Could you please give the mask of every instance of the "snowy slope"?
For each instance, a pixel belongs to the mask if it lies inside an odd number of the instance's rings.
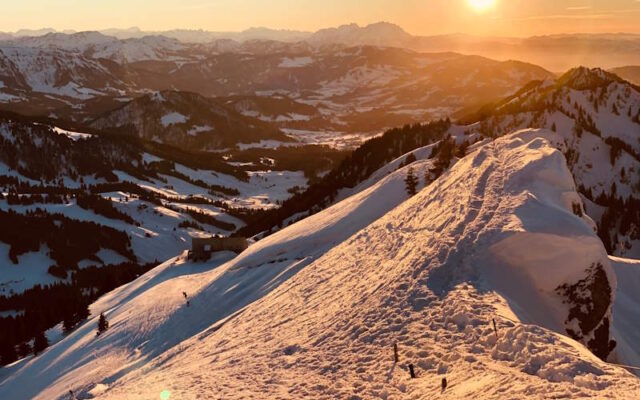
[[[216,398],[416,398],[570,398],[603,397],[633,398],[640,390],[640,382],[628,372],[600,361],[579,343],[561,335],[577,321],[567,318],[571,302],[565,303],[557,288],[590,279],[589,266],[599,262],[612,291],[616,288],[615,278],[606,254],[587,217],[579,218],[572,213],[572,203],[580,198],[561,154],[542,138],[522,140],[520,132],[475,149],[431,185],[406,202],[402,180],[407,171],[400,169],[363,191],[250,247],[245,253],[222,265],[224,254],[204,265],[192,265],[177,257],[92,305],[93,319],[36,358],[28,358],[9,367],[0,378],[0,398],[63,398],[71,389],[77,396],[105,398]],[[101,337],[95,337],[96,314],[104,310],[112,326]],[[399,345],[400,363],[393,363],[392,344]],[[409,379],[407,363],[414,364],[418,379]],[[441,394],[440,381],[446,375],[450,386]],[[188,291],[191,307],[186,307],[180,291]],[[498,337],[492,332],[491,319],[497,319]],[[604,306],[605,315],[610,316],[610,303]],[[416,169],[427,167],[420,161],[413,165]]]
[[[616,274],[618,283],[613,312],[613,332],[618,344],[616,354],[620,363],[625,365],[636,366],[640,366],[640,330],[637,325],[640,320],[640,280],[640,260],[627,259],[615,257],[610,257],[611,264]],[[640,368],[635,372],[640,376]]]
[[[216,268],[215,260],[205,265],[185,263],[184,257],[171,259],[139,279],[116,290],[92,306],[92,316],[106,310],[113,327],[119,315],[124,318],[123,327],[116,340],[120,343],[129,342],[128,350],[117,349],[108,365],[99,361],[100,371],[115,370],[130,363],[120,357],[129,351],[138,355],[151,351],[156,355],[185,339],[228,317],[238,310],[272,290],[288,278],[357,231],[383,215],[406,199],[403,180],[407,170],[399,170],[370,189],[358,194],[338,205],[306,219],[303,223],[293,225],[255,244],[247,251],[223,267]],[[95,364],[81,354],[94,352],[103,345],[90,343],[87,339],[93,337],[93,326],[96,322],[92,319],[81,330],[85,336],[76,337],[76,332],[54,347],[75,350],[62,360],[57,360],[59,352],[51,350],[52,359],[36,360],[19,374],[30,380],[30,368],[40,369],[51,363],[56,364],[55,373],[43,377],[40,386],[33,386],[34,393],[23,394],[31,397],[70,368],[78,368],[78,358],[89,364],[81,368],[96,368]],[[205,318],[197,322],[190,320],[192,313],[185,316],[190,321],[181,320],[180,324],[187,331],[179,332],[171,327],[172,337],[157,336],[155,330],[168,318],[163,314],[177,312],[185,305],[180,292],[195,293],[207,285],[211,286],[204,300],[192,300],[193,308],[197,307]],[[152,306],[159,301],[155,298],[139,299],[150,308],[143,313],[149,317],[140,333],[140,320],[128,312],[120,311],[131,309],[130,301],[137,301],[132,294],[137,295],[141,286],[147,287],[152,286],[160,295],[170,293],[171,301],[158,307]],[[165,282],[167,274],[188,275],[193,269],[205,271],[212,270],[207,277],[189,278],[188,283],[174,282],[158,285],[156,281]],[[67,391],[64,387],[76,387],[80,385],[73,376],[70,383],[65,379],[56,390],[63,394]],[[159,348],[144,345],[152,336],[163,342]],[[90,344],[91,350],[84,346],[77,349],[76,341]]]
[[[162,91],[136,98],[116,109],[108,111],[91,122],[92,127],[107,131],[120,130],[125,133],[161,143],[172,144],[182,148],[188,148],[200,150],[218,150],[232,147],[239,143],[251,143],[263,140],[276,140],[287,142],[293,140],[281,132],[272,124],[239,114],[215,99],[209,99],[194,93],[174,91]]]
[[[72,34],[52,33],[41,36],[16,38],[7,44],[28,48],[41,49],[58,49],[74,53],[81,54],[93,59],[105,58],[124,64],[139,61],[169,59],[175,60],[184,59],[179,55],[190,47],[174,39],[162,36],[156,36],[150,35],[139,38],[133,38],[122,40],[96,32],[87,31]]]
[[[543,135],[565,154],[570,169],[585,201],[585,210],[599,225],[603,223],[602,216],[606,209],[612,222],[605,228],[611,236],[607,247],[612,254],[625,257],[640,258],[640,215],[634,215],[633,205],[620,203],[633,198],[636,202],[640,200],[640,181],[638,173],[640,169],[640,89],[616,76],[599,69],[581,68],[571,70],[557,80],[533,83],[499,104],[482,110],[476,123],[462,128],[468,132],[480,133],[487,137],[501,136],[519,129],[540,128],[546,129]],[[630,221],[631,229],[618,229],[622,220]],[[606,199],[598,199],[602,194]]]

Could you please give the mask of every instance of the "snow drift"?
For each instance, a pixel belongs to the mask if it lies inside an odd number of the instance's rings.
[[[162,393],[173,398],[304,398],[468,398],[577,398],[607,396],[630,398],[640,392],[640,382],[627,371],[603,362],[586,349],[603,337],[609,351],[609,330],[615,278],[603,246],[593,232],[593,222],[575,211],[581,204],[562,154],[541,138],[527,139],[523,133],[505,137],[476,148],[433,183],[407,201],[402,181],[406,171],[399,169],[357,194],[250,247],[244,254],[220,266],[225,256],[206,265],[191,265],[177,258],[106,297],[92,307],[92,316],[105,310],[112,327],[96,339],[96,317],[38,357],[14,363],[0,380],[0,398],[60,398],[72,390],[77,395],[101,398],[157,398]],[[582,320],[582,309],[597,310],[597,321]],[[188,290],[191,306],[185,306],[180,290]],[[406,366],[413,364],[418,378],[410,379]],[[392,345],[399,345],[399,363],[394,362]],[[450,385],[441,393],[440,380],[445,375]],[[412,165],[415,169],[427,167],[424,160]],[[563,336],[568,332],[581,342]]]

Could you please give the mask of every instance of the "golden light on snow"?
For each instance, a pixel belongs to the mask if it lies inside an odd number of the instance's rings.
[[[494,7],[496,5],[497,1],[498,0],[468,0],[469,5],[475,10],[479,12],[482,12]]]

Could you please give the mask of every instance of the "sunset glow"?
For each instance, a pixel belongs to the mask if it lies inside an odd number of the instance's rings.
[[[497,1],[495,0],[468,0],[469,5],[475,10],[479,12],[483,12],[495,6]]]
[[[640,2],[633,0],[586,0],[582,1],[532,0],[408,0],[401,2],[390,0],[371,0],[365,7],[357,0],[328,0],[321,2],[310,0],[199,0],[114,0],[107,2],[80,2],[73,0],[23,0],[3,2],[2,13],[12,17],[0,19],[0,31],[7,32],[27,28],[33,29],[46,28],[75,31],[135,27],[149,31],[158,31],[174,29],[199,29],[224,32],[244,30],[253,27],[309,31],[352,23],[363,25],[383,21],[395,23],[414,35],[434,35],[456,33],[518,37],[544,34],[621,32],[640,33]]]
[[[640,399],[640,319],[640,0],[0,0],[0,279],[0,399],[157,399],[429,399],[492,400],[505,398]]]

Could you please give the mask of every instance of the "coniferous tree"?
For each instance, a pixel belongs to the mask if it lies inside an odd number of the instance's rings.
[[[416,161],[417,161],[416,156],[412,153],[411,152],[399,166],[399,168],[409,165]]]
[[[469,146],[469,144],[466,140],[464,141],[463,141],[461,145],[454,150],[455,152],[456,157],[461,158],[465,157],[466,155],[467,150]]]
[[[74,328],[75,328],[76,324],[72,316],[68,316],[63,319],[63,332],[66,334],[70,333]]]
[[[104,313],[101,313],[99,318],[97,335],[99,335],[108,329],[109,324],[104,315]]]
[[[43,331],[41,331],[34,337],[33,352],[33,354],[37,356],[40,353],[49,346],[49,343]]]
[[[22,342],[18,347],[18,354],[20,358],[25,357],[32,352],[32,349],[29,343],[27,342]]]
[[[82,321],[86,319],[89,315],[89,311],[85,301],[81,298],[77,298],[74,303],[71,310],[63,319],[63,329],[64,333],[68,334]]]
[[[17,355],[14,344],[10,342],[2,343],[0,350],[0,365],[5,365],[13,362],[17,360]]]
[[[414,174],[413,169],[411,166],[408,170],[407,175],[405,179],[406,189],[407,193],[411,196],[415,195],[417,192],[417,188],[418,180],[416,176]]]
[[[455,139],[451,139],[450,137],[441,141],[438,145],[434,147],[432,151],[431,158],[435,158],[433,165],[430,171],[434,179],[437,179],[450,165],[452,159],[456,153],[456,144]]]

